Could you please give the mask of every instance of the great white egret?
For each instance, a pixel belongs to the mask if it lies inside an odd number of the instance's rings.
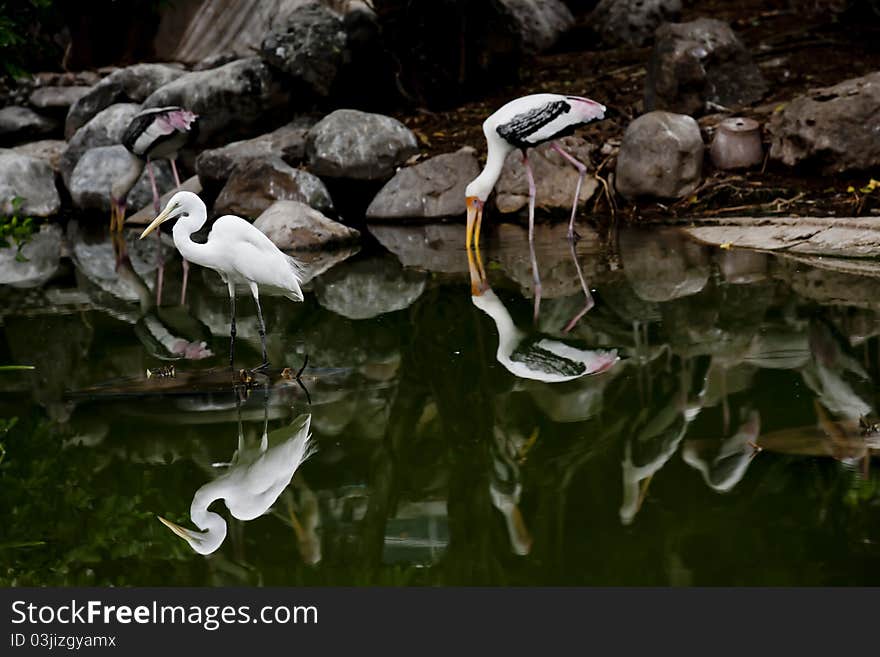
[[[158,159],[169,159],[177,188],[181,185],[176,165],[177,153],[191,138],[195,130],[197,114],[178,106],[145,109],[134,116],[123,134],[122,143],[131,155],[130,165],[111,186],[111,231],[121,232],[125,217],[126,197],[139,178],[145,166],[150,179],[155,213],[160,213],[160,198],[151,161]],[[157,303],[161,302],[163,274],[162,250],[158,251],[160,261],[156,289]],[[183,261],[183,280],[181,294],[181,306],[185,301],[188,276],[188,262]]]
[[[203,227],[207,219],[206,206],[197,195],[186,191],[181,191],[172,196],[165,208],[141,234],[141,240],[166,221],[177,220],[172,230],[174,244],[184,259],[217,271],[228,287],[231,310],[230,366],[234,366],[235,320],[235,285],[240,284],[248,286],[256,303],[262,347],[263,363],[254,370],[262,370],[267,367],[266,332],[259,299],[259,286],[278,292],[294,301],[303,301],[303,295],[300,285],[302,270],[300,265],[291,257],[279,250],[267,236],[245,219],[232,215],[224,215],[214,221],[204,242],[194,240],[193,235]]]
[[[193,531],[159,516],[160,521],[189,544],[198,554],[209,555],[222,545],[227,533],[227,521],[219,514],[208,510],[209,506],[218,499],[223,499],[231,515],[239,520],[248,521],[266,514],[290,483],[297,469],[314,451],[311,441],[310,427],[311,415],[302,413],[288,427],[271,432],[276,441],[271,447],[265,418],[261,441],[258,447],[250,449],[245,447],[240,415],[238,448],[226,473],[198,489],[194,495],[190,509],[190,519],[200,531]]]
[[[580,125],[604,118],[606,107],[598,102],[582,97],[545,93],[521,97],[507,103],[487,118],[482,125],[488,148],[486,165],[478,176],[465,189],[467,214],[466,247],[470,251],[471,241],[478,250],[483,208],[501,174],[507,155],[514,150],[521,149],[529,187],[529,214],[528,235],[536,296],[540,299],[541,283],[534,251],[534,223],[536,188],[533,174],[528,160],[527,149],[569,134]],[[569,239],[575,239],[574,223],[579,195],[586,172],[586,166],[564,150],[555,142],[551,147],[578,170],[579,176],[575,191],[568,233]]]

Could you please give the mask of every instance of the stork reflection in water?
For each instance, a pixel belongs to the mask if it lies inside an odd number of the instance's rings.
[[[195,552],[205,555],[215,552],[223,543],[227,534],[227,522],[221,515],[208,509],[215,500],[223,499],[232,517],[244,521],[252,520],[267,513],[290,483],[298,468],[315,451],[310,432],[311,414],[301,414],[289,425],[268,434],[268,386],[264,395],[264,417],[262,437],[258,446],[246,446],[241,419],[240,399],[236,390],[238,421],[238,446],[225,473],[197,490],[193,497],[190,509],[190,519],[199,531],[190,530],[159,516],[159,520],[190,545]]]

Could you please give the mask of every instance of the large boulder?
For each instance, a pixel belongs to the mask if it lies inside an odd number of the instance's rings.
[[[561,35],[570,29],[574,24],[574,17],[566,5],[560,0],[501,0],[501,4],[512,19],[518,33],[523,50],[528,53],[535,53],[543,51],[554,45]]]
[[[360,232],[328,218],[320,212],[299,201],[283,200],[274,203],[257,218],[254,225],[271,239],[279,248],[289,250],[316,250],[350,245],[359,241]]]
[[[453,153],[442,154],[410,167],[400,169],[390,181],[383,187],[370,204],[366,212],[367,219],[374,220],[403,219],[434,219],[465,214],[465,186],[479,174],[480,169],[475,150],[470,147],[465,147]]]
[[[655,44],[648,66],[645,87],[645,111],[659,109],[695,115],[721,106],[731,108],[747,105],[760,99],[768,89],[767,84],[749,52],[727,23],[715,19],[702,18],[686,23],[668,23],[660,26],[655,33]]]
[[[326,187],[321,180],[311,173],[291,167],[278,157],[250,161],[236,168],[221,191],[215,203],[215,212],[219,214],[229,213],[255,219],[277,200],[293,200],[302,202],[324,213],[333,209],[332,200]]]
[[[80,99],[91,91],[91,87],[81,86],[46,86],[37,88],[30,94],[29,101],[32,106],[39,109],[54,110],[66,110]]]
[[[60,198],[55,185],[54,173],[47,161],[8,149],[0,149],[0,213],[10,215],[14,212],[13,199],[19,197],[23,200],[18,212],[25,216],[47,217],[56,214],[60,208]]]
[[[62,248],[62,230],[57,224],[43,224],[40,228],[22,247],[20,253],[17,248],[0,248],[0,285],[10,285],[23,288],[38,287],[47,282],[58,269]]]
[[[682,5],[681,0],[601,0],[588,18],[593,30],[604,44],[611,46],[625,45],[639,47],[647,45],[652,41],[656,29],[663,23],[677,20],[681,13]]]
[[[533,172],[536,186],[536,206],[547,210],[562,209],[570,211],[579,174],[577,170],[547,143],[529,151],[529,162]],[[521,153],[512,151],[507,157],[500,177],[496,185],[495,205],[500,212],[505,213],[517,212],[528,206],[529,192],[527,176]],[[556,141],[569,153],[585,165],[590,166],[590,155],[594,147],[582,138],[573,135]],[[585,179],[579,195],[579,205],[584,205],[592,196],[598,187],[598,182],[594,176],[588,173]]]
[[[61,158],[60,168],[66,187],[70,187],[70,177],[80,158],[88,150],[93,148],[120,144],[124,132],[132,119],[140,110],[140,106],[132,103],[118,103],[103,109],[77,131],[70,140],[67,148]]]
[[[31,156],[45,161],[49,164],[53,171],[59,172],[61,158],[67,147],[67,143],[63,140],[47,139],[27,143],[14,147],[12,150],[18,153]]]
[[[283,28],[270,32],[262,42],[260,52],[264,60],[284,73],[304,83],[320,96],[327,96],[343,63],[346,45],[346,36],[341,18],[326,7],[316,2],[296,9],[288,17]]]
[[[58,125],[54,121],[41,115],[26,107],[12,105],[0,109],[0,143],[8,145],[14,145],[30,139],[41,137],[52,133]]]
[[[305,158],[305,138],[306,134],[315,121],[308,116],[299,117],[274,131],[250,139],[233,142],[221,147],[204,151],[196,158],[196,171],[205,187],[217,187],[225,183],[236,167],[250,161],[279,156],[289,164],[297,164]]]
[[[701,180],[704,146],[698,124],[692,117],[660,111],[656,111],[642,115],[629,124],[624,134],[617,160],[615,179],[615,187],[625,198],[632,199],[643,197],[666,198],[672,199],[685,196],[695,190]]]
[[[259,134],[274,123],[288,108],[291,93],[285,89],[266,64],[258,56],[234,61],[214,69],[188,72],[159,88],[144,101],[144,107],[182,106],[199,115],[197,143],[203,145]]]
[[[829,174],[850,170],[863,170],[880,165],[880,134],[878,130],[880,111],[880,71],[865,76],[848,80],[831,87],[816,89],[789,102],[783,110],[772,115],[768,128],[772,139],[770,156],[788,165],[811,163],[819,165]]]
[[[392,117],[354,110],[343,109],[332,112],[312,127],[307,136],[306,149],[310,168],[316,175],[363,180],[386,180],[394,174],[395,169],[418,151],[418,143],[412,131]]]
[[[117,144],[110,146],[102,146],[90,149],[80,158],[70,177],[69,189],[74,205],[80,209],[91,209],[109,212],[111,207],[110,190],[114,182],[125,175],[132,165],[132,155],[121,145]],[[128,209],[136,210],[152,201],[152,188],[145,168],[126,198]],[[174,183],[170,165],[167,161],[162,160],[151,163],[160,194],[174,188]]]
[[[72,103],[68,112],[65,127],[65,138],[70,139],[78,129],[87,123],[97,114],[109,106],[123,102],[141,103],[154,91],[182,75],[184,71],[178,67],[161,64],[143,63],[116,70],[96,84],[86,93]]]

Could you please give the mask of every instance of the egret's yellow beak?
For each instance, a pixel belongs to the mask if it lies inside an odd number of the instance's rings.
[[[174,533],[185,540],[189,540],[196,538],[195,533],[162,517],[157,515],[158,519]]]
[[[141,234],[139,239],[142,239],[148,235],[169,218],[176,206],[169,203],[166,207]]]

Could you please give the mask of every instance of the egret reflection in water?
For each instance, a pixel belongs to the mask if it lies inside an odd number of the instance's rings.
[[[264,399],[264,417],[262,438],[257,446],[246,446],[242,425],[240,396],[235,391],[238,416],[238,445],[224,474],[199,488],[194,494],[190,509],[191,522],[201,531],[190,530],[160,517],[159,519],[177,535],[184,539],[198,554],[207,555],[217,551],[227,536],[227,522],[220,514],[207,510],[214,501],[223,499],[231,515],[239,520],[248,521],[266,514],[289,485],[297,469],[315,451],[310,432],[311,414],[301,414],[289,425],[268,433],[268,387]]]

